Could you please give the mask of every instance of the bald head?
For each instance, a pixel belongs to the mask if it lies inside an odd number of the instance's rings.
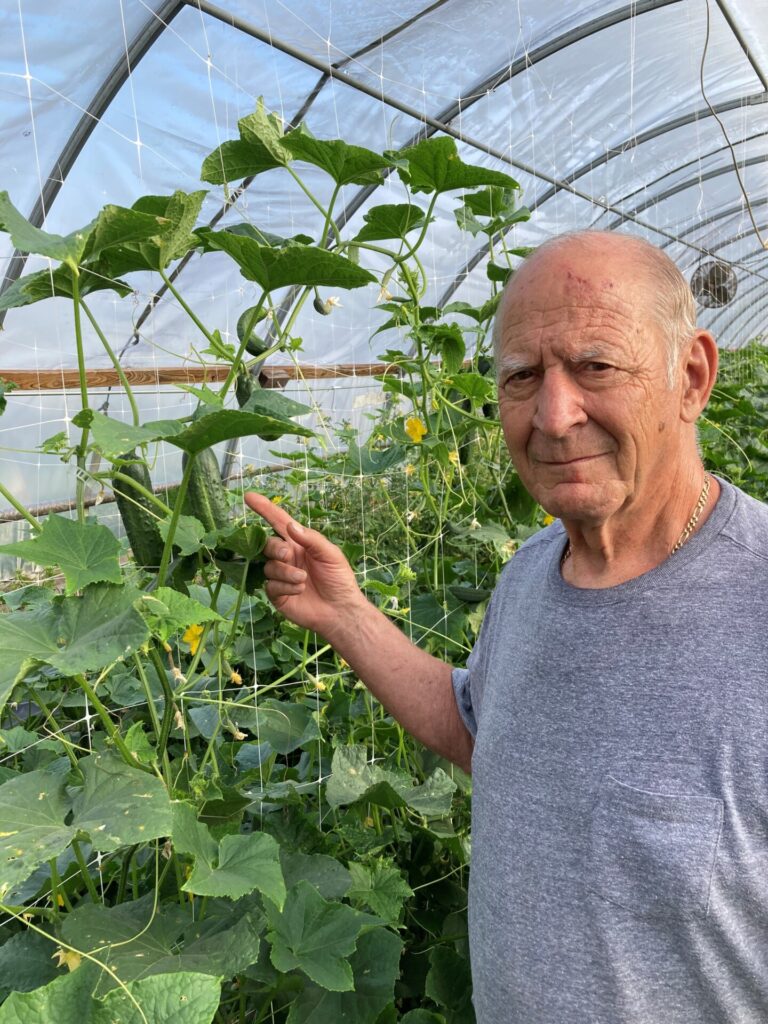
[[[667,375],[670,387],[676,377],[678,361],[684,344],[696,331],[696,309],[692,293],[684,277],[666,254],[641,238],[612,232],[585,231],[558,236],[542,244],[517,270],[505,288],[494,324],[493,336],[494,354],[498,363],[503,321],[509,305],[515,303],[515,294],[535,272],[551,264],[554,269],[565,258],[588,262],[596,257],[615,259],[617,267],[638,282],[640,296],[646,302],[648,312],[660,329],[667,345]]]

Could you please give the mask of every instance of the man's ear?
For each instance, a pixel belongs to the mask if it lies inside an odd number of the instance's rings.
[[[718,363],[718,348],[713,336],[707,331],[699,329],[689,343],[681,367],[682,378],[681,415],[685,422],[692,423],[696,421],[708,402],[716,378]]]

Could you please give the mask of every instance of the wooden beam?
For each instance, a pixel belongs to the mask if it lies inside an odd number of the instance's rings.
[[[393,364],[379,363],[350,363],[324,366],[308,364],[261,367],[259,375],[262,386],[270,388],[281,388],[290,380],[365,377],[400,373],[399,368]],[[166,384],[216,383],[225,380],[230,368],[225,364],[212,364],[204,366],[185,366],[146,368],[126,368],[124,372],[130,385],[154,387]],[[81,386],[77,369],[38,370],[0,369],[0,380],[16,383],[20,391],[77,390]],[[86,379],[89,388],[120,387],[120,381],[114,368],[87,370]]]

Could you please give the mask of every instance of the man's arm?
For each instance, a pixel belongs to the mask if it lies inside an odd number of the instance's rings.
[[[332,645],[393,717],[419,741],[469,771],[473,740],[460,717],[453,692],[450,666],[412,644],[402,632],[367,600],[357,584],[353,571],[342,552],[320,533],[297,524],[286,512],[263,496],[250,492],[245,495],[246,503],[272,526],[278,535],[266,541],[266,593],[278,611],[297,624],[320,634]]]

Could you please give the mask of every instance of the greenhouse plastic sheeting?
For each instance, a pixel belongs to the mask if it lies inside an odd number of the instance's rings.
[[[636,233],[665,248],[687,276],[711,257],[728,260],[739,279],[735,300],[721,310],[702,309],[701,323],[714,328],[721,344],[737,348],[764,331],[768,315],[766,254],[749,213],[762,231],[768,223],[768,5],[757,0],[642,0],[565,4],[560,0],[440,0],[380,5],[361,0],[275,0],[211,3],[134,0],[87,0],[75,9],[41,0],[6,0],[0,7],[0,184],[20,210],[50,231],[65,233],[88,222],[106,202],[129,205],[142,194],[200,189],[201,160],[221,142],[237,135],[237,119],[253,111],[259,96],[289,124],[301,116],[317,137],[343,139],[376,150],[395,149],[442,129],[456,135],[462,158],[510,173],[520,182],[533,219],[511,229],[514,246],[536,245],[557,232],[592,226]],[[196,342],[174,301],[160,300],[134,339],[134,326],[158,284],[150,275],[136,274],[129,300],[98,292],[91,303],[126,366],[153,366],[187,358]],[[342,306],[326,319],[305,308],[294,325],[308,363],[369,362],[394,342],[386,333],[370,338],[383,321],[373,286],[342,295]],[[485,293],[487,253],[473,236],[455,232],[455,195],[438,202],[435,225],[422,257],[431,279],[427,301],[478,300]],[[0,370],[74,366],[70,305],[59,300],[10,311],[5,319]],[[192,259],[179,280],[185,295],[204,321],[228,336],[254,293],[230,262],[215,255]],[[320,215],[299,188],[287,189],[284,174],[268,171],[257,179],[220,223],[246,219],[279,235],[320,231]],[[71,413],[60,397],[18,399],[1,424],[5,439],[23,428],[26,448]],[[375,381],[355,380],[352,385],[313,383],[313,401],[334,420],[361,418],[376,392]],[[401,201],[404,192],[395,174],[377,188],[346,187],[341,196],[355,227],[372,204]],[[161,415],[179,402],[178,391],[158,389],[142,400]],[[0,253],[8,282],[22,269],[4,235]],[[108,364],[97,338],[86,332],[86,357],[93,367]],[[211,189],[202,209],[201,223],[221,211],[222,189]],[[310,168],[305,179],[322,196],[328,181]],[[40,456],[30,456],[29,473],[39,472]],[[29,258],[24,274],[47,264]],[[54,476],[44,486],[57,493]]]

